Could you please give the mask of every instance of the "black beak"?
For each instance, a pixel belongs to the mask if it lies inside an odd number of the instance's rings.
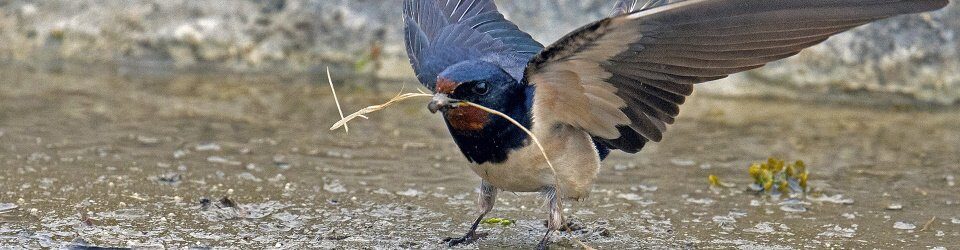
[[[437,94],[433,96],[432,101],[428,104],[428,108],[432,113],[436,113],[438,111],[445,111],[449,109],[457,106],[460,102],[460,100],[452,99],[447,96],[447,94]]]

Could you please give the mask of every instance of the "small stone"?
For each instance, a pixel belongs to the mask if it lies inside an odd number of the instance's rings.
[[[144,145],[154,145],[159,143],[160,141],[160,139],[159,138],[143,136],[141,135],[136,136],[136,138],[137,141]]]
[[[752,228],[746,229],[743,231],[761,234],[773,233],[775,230],[772,225],[768,222],[762,222],[757,224]]]
[[[693,166],[697,163],[695,161],[687,159],[670,159],[671,163],[678,166]]]
[[[347,192],[347,189],[338,181],[334,181],[329,183],[324,184],[323,189],[328,192],[333,193],[342,193]]]
[[[796,199],[790,199],[780,203],[780,210],[784,211],[785,212],[797,213],[806,212],[807,208],[805,207],[806,203]]]
[[[221,150],[221,146],[215,143],[205,143],[201,144],[198,144],[195,148],[195,150],[199,152],[208,151],[219,151]]]
[[[708,198],[697,199],[693,198],[688,198],[687,197],[686,202],[690,204],[694,204],[706,206],[711,205],[716,202],[715,201],[715,200]]]
[[[647,185],[641,184],[641,185],[630,187],[631,191],[651,192],[654,192],[658,190],[658,187],[653,185]]]
[[[960,217],[953,217],[955,218],[951,218],[951,223],[956,224],[960,224]]]
[[[916,229],[916,225],[910,223],[898,221],[898,222],[895,223],[893,227],[896,229],[905,230],[911,230]]]
[[[734,229],[736,223],[736,219],[732,217],[728,216],[715,216],[711,218],[713,222],[718,224],[718,226],[725,230],[730,230]]]
[[[19,14],[23,17],[29,17],[33,16],[38,12],[38,8],[33,4],[24,4],[19,10]]]
[[[423,193],[422,192],[414,189],[407,189],[409,190],[396,192],[396,194],[404,196],[413,197],[418,196]]]
[[[0,203],[0,213],[4,213],[18,208],[19,206],[15,204],[11,203]]]
[[[238,179],[252,181],[256,182],[260,182],[263,180],[255,176],[251,173],[247,172],[244,172],[238,175]]]
[[[175,159],[179,159],[182,158],[187,155],[187,152],[183,150],[179,149],[175,151],[174,150],[173,156]]]
[[[268,179],[269,182],[278,182],[286,180],[286,178],[281,174],[277,174],[276,176],[269,178]]]
[[[617,164],[614,166],[614,170],[619,171],[623,171],[627,170],[636,169],[638,166],[638,164],[631,162],[624,164]]]
[[[610,237],[611,235],[611,234],[608,229],[604,227],[601,227],[596,230],[598,235],[602,236],[603,237]]]
[[[892,203],[886,207],[887,210],[891,210],[895,211],[904,209],[903,208],[903,205],[899,203]]]
[[[850,228],[844,228],[838,225],[827,225],[828,229],[825,231],[818,234],[818,236],[822,236],[834,238],[853,238],[856,234],[857,229],[857,225],[855,224]]]
[[[167,184],[174,185],[179,184],[183,177],[179,174],[174,172],[169,172],[171,173],[168,173],[153,177],[150,179],[154,179],[156,181]]]
[[[420,149],[427,148],[427,144],[423,143],[415,142],[407,142],[402,145],[402,149],[404,150],[413,149]]]
[[[213,163],[217,163],[234,166],[239,166],[243,164],[241,162],[229,160],[225,158],[218,156],[211,156],[207,158],[207,161]]]
[[[841,194],[835,194],[837,195],[829,196],[824,195],[822,196],[809,198],[811,201],[824,202],[847,205],[854,204],[854,200],[850,198],[846,198]]]

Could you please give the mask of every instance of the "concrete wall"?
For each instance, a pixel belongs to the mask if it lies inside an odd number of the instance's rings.
[[[0,0],[0,61],[29,64],[55,69],[64,65],[109,64],[161,70],[209,68],[246,72],[311,72],[331,64],[342,70],[376,73],[383,77],[412,77],[403,50],[400,21],[401,1],[395,0],[48,0],[40,1]],[[903,17],[882,21],[838,36],[798,56],[770,66],[702,87],[699,91],[727,95],[781,96],[805,99],[835,98],[876,99],[893,98],[945,104],[959,103],[960,97],[960,38],[956,33],[960,28],[960,6],[955,1],[947,9],[935,13]],[[572,29],[606,15],[610,12],[613,0],[575,0],[509,1],[497,1],[505,14],[544,43],[552,42]]]

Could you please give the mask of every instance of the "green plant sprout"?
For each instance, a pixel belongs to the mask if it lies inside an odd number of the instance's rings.
[[[777,158],[771,157],[764,163],[754,163],[749,168],[749,174],[754,178],[754,183],[750,185],[750,189],[755,191],[768,193],[773,195],[782,194],[791,195],[795,194],[806,195],[808,188],[808,180],[809,172],[804,162],[799,160],[791,164]]]

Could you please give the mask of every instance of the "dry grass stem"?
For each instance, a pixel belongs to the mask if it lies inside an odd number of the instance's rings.
[[[399,94],[386,102],[382,104],[378,105],[369,106],[347,116],[342,118],[342,119],[334,124],[329,130],[335,130],[343,126],[345,127],[348,122],[354,119],[358,118],[362,118],[367,119],[366,114],[372,113],[386,108],[398,102],[408,99],[418,97],[432,97],[432,94],[422,93],[409,93]],[[339,110],[339,103],[338,108]]]
[[[923,232],[929,229],[929,228],[937,218],[937,217],[933,216],[929,221],[925,223],[919,231],[922,232]]]
[[[337,96],[330,72],[329,67],[327,67],[326,70],[329,85],[330,85],[333,97],[335,101],[341,119],[344,119],[344,115],[340,104]],[[349,127],[345,124],[343,125],[345,132],[349,133]]]

